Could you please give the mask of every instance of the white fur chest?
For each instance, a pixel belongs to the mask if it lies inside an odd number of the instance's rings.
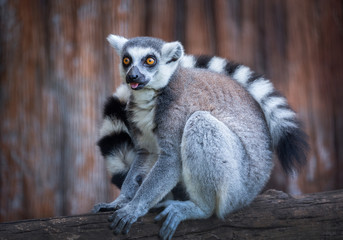
[[[133,104],[131,104],[130,110],[132,114],[131,120],[138,131],[135,137],[137,141],[138,146],[147,150],[151,153],[159,154],[159,149],[158,144],[156,136],[153,131],[155,127],[155,121],[154,123],[156,103],[155,98],[155,92],[152,90],[141,90],[138,92],[133,92]]]

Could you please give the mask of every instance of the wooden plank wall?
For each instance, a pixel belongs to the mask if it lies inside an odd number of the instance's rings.
[[[0,221],[35,218],[83,213],[89,211],[95,202],[112,200],[117,192],[109,183],[109,179],[105,172],[104,162],[95,146],[101,117],[101,107],[105,99],[119,83],[117,67],[119,60],[105,40],[109,32],[131,37],[141,35],[155,36],[169,41],[178,40],[183,43],[187,52],[194,54],[216,54],[245,64],[270,78],[298,112],[305,125],[310,137],[311,150],[308,164],[298,177],[286,177],[277,165],[268,187],[273,187],[295,194],[343,188],[343,63],[343,2],[339,0],[262,0],[258,1],[250,0],[197,0],[128,0],[124,1],[70,0],[2,0],[0,4],[0,152]]]

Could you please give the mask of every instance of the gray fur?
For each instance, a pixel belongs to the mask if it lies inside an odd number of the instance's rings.
[[[129,128],[136,154],[127,176],[123,184],[120,196],[110,204],[101,203],[94,207],[95,212],[104,209],[116,209],[110,220],[114,233],[127,233],[134,222],[155,206],[162,206],[166,209],[157,216],[156,220],[166,219],[160,231],[162,239],[170,239],[181,221],[191,219],[207,218],[214,214],[221,218],[233,211],[248,205],[262,189],[269,178],[273,166],[272,157],[274,143],[273,130],[266,114],[272,114],[267,111],[279,102],[284,106],[287,102],[276,100],[272,102],[265,95],[275,91],[270,83],[260,80],[254,83],[250,70],[238,66],[228,66],[226,60],[218,58],[204,58],[198,61],[198,67],[205,69],[194,69],[197,61],[193,56],[183,56],[183,47],[179,42],[166,43],[161,40],[152,38],[136,38],[128,40],[117,36],[109,36],[110,42],[121,58],[129,56],[133,63],[128,66],[120,66],[122,79],[127,82],[132,89],[127,107]],[[186,201],[169,200],[161,202],[180,182],[186,189],[190,200]],[[140,70],[136,81],[125,77],[133,67]],[[281,111],[281,117],[272,124],[274,129],[282,129],[283,119],[287,114]],[[153,55],[157,62],[155,66],[147,66],[145,58]],[[257,92],[261,85],[268,88],[262,95]],[[252,79],[248,84],[244,77]],[[278,137],[284,133],[277,131]],[[139,89],[135,81],[140,83]],[[235,80],[227,76],[234,76]],[[289,127],[290,123],[283,124]]]

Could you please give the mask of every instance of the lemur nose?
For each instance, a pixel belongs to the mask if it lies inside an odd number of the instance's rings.
[[[127,74],[126,79],[126,80],[130,82],[137,80],[140,76],[141,74],[139,70],[135,65],[134,68],[133,66]]]
[[[138,78],[138,75],[131,74],[130,76],[130,74],[126,76],[130,79],[128,80],[132,80],[130,81],[134,80]]]

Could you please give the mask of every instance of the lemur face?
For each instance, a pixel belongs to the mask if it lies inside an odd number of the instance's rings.
[[[162,40],[148,37],[141,37],[129,39],[120,36],[110,35],[107,39],[121,58],[120,68],[122,80],[129,84],[132,90],[151,89],[158,90],[166,86],[171,78],[177,67],[179,62],[183,55],[183,46],[178,42],[173,42],[167,43]]]
[[[154,77],[158,71],[161,59],[160,53],[152,48],[132,47],[127,47],[122,55],[122,70],[125,76],[126,83],[130,85],[131,89],[138,90],[142,89],[148,85]]]

